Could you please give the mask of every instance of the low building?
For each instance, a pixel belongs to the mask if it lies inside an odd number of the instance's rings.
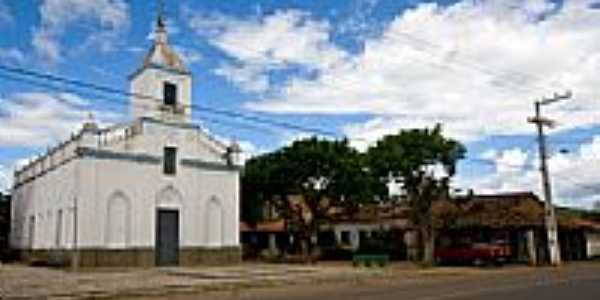
[[[407,212],[406,205],[373,205],[363,206],[361,210],[349,215],[343,209],[334,207],[330,209],[327,223],[321,224],[315,242],[319,247],[321,258],[334,260],[341,259],[349,259],[352,253],[361,247],[364,243],[373,239],[384,239],[387,243],[392,259],[406,259],[407,251],[406,239],[410,238],[412,230],[406,216]],[[301,248],[298,242],[297,233],[293,231],[293,226],[288,226],[287,222],[283,219],[271,208],[266,208],[268,220],[254,223],[243,222],[240,229],[246,258],[251,259],[262,257],[281,257],[288,255],[299,254]],[[292,196],[293,201],[301,202],[300,196]]]
[[[435,201],[432,210],[437,234],[436,247],[441,248],[457,243],[465,244],[484,243],[502,243],[510,247],[510,262],[537,264],[547,261],[547,249],[544,219],[544,203],[532,192],[515,192],[482,195],[476,194],[455,197],[450,201]],[[376,239],[384,241],[388,252],[396,260],[417,260],[422,256],[418,231],[411,223],[409,218],[410,212],[407,202],[401,201],[383,205],[368,205],[351,214],[342,209],[330,208],[328,221],[321,225],[317,241],[324,259],[347,259],[366,241]],[[566,209],[557,209],[562,258],[566,260],[578,260],[594,258],[600,254],[600,223],[585,219]],[[281,253],[294,250],[294,232],[290,231],[284,220],[275,218],[275,221],[262,222],[242,228],[243,244],[256,254],[266,250],[270,253]],[[273,212],[269,212],[270,217],[277,216]]]
[[[249,260],[260,258],[271,257],[273,258],[280,257],[284,254],[285,249],[289,249],[291,244],[293,241],[292,235],[288,230],[286,220],[278,219],[280,220],[266,221],[251,224],[244,222],[240,222],[240,230],[241,242],[243,246],[243,258]]]
[[[482,195],[471,195],[454,198],[452,202],[441,202],[436,204],[444,218],[444,226],[439,228],[438,241],[438,247],[444,247],[450,243],[457,241],[475,243],[505,243],[511,246],[511,261],[538,264],[548,261],[547,233],[545,229],[544,214],[544,203],[534,194],[530,192],[516,192]],[[567,209],[557,209],[557,215],[562,259],[567,260],[578,260],[587,259],[595,255],[588,250],[596,251],[598,233],[600,233],[600,224],[583,219]]]

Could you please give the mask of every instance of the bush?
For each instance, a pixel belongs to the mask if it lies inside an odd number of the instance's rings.
[[[359,248],[355,251],[355,254],[362,255],[388,255],[390,251],[389,247],[387,247],[384,241],[375,239],[368,239],[361,243]]]

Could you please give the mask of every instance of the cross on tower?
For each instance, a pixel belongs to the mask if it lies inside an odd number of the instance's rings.
[[[164,5],[164,0],[158,0],[157,7],[157,27],[159,28],[163,28],[165,27],[164,20],[164,10],[165,12]]]

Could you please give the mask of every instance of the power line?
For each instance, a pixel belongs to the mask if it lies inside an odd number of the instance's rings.
[[[50,74],[45,74],[17,67],[12,67],[4,65],[0,65],[0,70],[11,73],[64,84],[81,88],[90,89],[109,94],[116,94],[128,97],[133,97],[150,100],[161,101],[163,100],[149,95],[129,92],[83,81]],[[192,104],[184,106],[197,111],[241,119],[252,122],[266,124],[277,127],[303,132],[308,132],[314,134],[333,137],[340,136],[336,132],[303,126],[287,122],[268,119],[239,112],[230,111]],[[46,87],[57,88],[46,84]],[[359,138],[355,138],[352,140],[364,140]],[[30,81],[31,84],[36,84]]]
[[[135,106],[144,109],[150,108],[150,105],[138,103],[130,103],[127,101],[114,101],[114,98],[99,97],[98,95],[86,93],[82,93],[81,91],[68,88],[57,87],[53,85],[31,80],[19,78],[12,76],[0,73],[0,78],[9,80],[22,82],[28,84],[37,86],[49,91],[78,94],[98,100],[107,100],[109,105],[118,105],[124,107]],[[270,128],[260,126],[260,127],[230,120],[226,120],[209,117],[205,115],[201,118],[201,122],[207,121],[207,122],[231,128],[235,128],[237,130],[249,130],[260,131],[264,133],[274,134],[276,132]],[[60,101],[79,108],[83,110],[85,108],[78,104],[74,104],[60,95],[54,95]],[[206,112],[200,111],[198,113],[204,114]]]
[[[163,100],[149,95],[134,93],[66,77],[50,74],[45,74],[38,72],[17,67],[12,67],[0,64],[0,70],[22,76],[32,77],[37,79],[65,84],[81,88],[95,90],[103,93],[116,94],[128,97],[135,97],[158,101]],[[297,131],[301,131],[336,137],[336,133],[329,131],[301,126],[287,122],[276,121],[259,117],[238,112],[217,109],[193,104],[188,106],[198,113],[207,113],[259,123],[274,127],[290,129]],[[23,78],[19,78],[0,73],[0,77],[14,81],[18,81],[56,91],[67,92],[77,94],[81,94],[80,90],[71,88],[67,88],[63,86],[59,87],[43,82]],[[106,100],[115,104],[119,104],[127,106],[138,105],[140,107],[147,108],[151,105],[133,104],[128,101],[119,101],[114,98],[99,97],[94,94],[94,98]],[[493,163],[497,165],[498,161],[486,161],[482,159],[471,158],[465,160],[487,163]],[[349,140],[368,141],[367,139],[361,138],[348,138]],[[220,123],[228,123],[222,120],[212,119],[211,122]],[[515,167],[523,167],[521,166],[512,166]],[[231,124],[235,122],[228,122]]]
[[[38,81],[23,78],[19,78],[12,76],[0,73],[0,78],[9,79],[7,80],[23,82],[27,84],[35,85],[53,91],[67,92],[77,94],[81,94],[81,91],[72,88],[58,87],[54,85]],[[531,163],[519,165],[511,164],[495,160],[480,158],[465,158],[461,161],[466,161],[491,165],[496,167],[501,166],[517,169],[532,168],[537,166]],[[598,191],[600,187],[592,186],[588,184],[584,184],[573,181],[570,177],[564,177],[568,175],[556,173],[552,176],[562,178],[570,182],[574,185],[590,191]],[[137,104],[133,104],[126,101],[117,101],[113,98],[100,97],[94,94],[92,97],[99,99],[110,101],[111,104],[124,106],[137,105],[144,108],[148,108],[150,105]],[[203,120],[230,127],[235,127],[237,129],[244,128],[237,125],[242,124],[232,121],[227,121],[219,119],[203,117]],[[253,127],[254,131],[258,130],[263,132],[268,131],[272,133],[274,132],[266,128]],[[116,90],[121,94],[132,94]],[[205,111],[200,110],[196,112],[205,113]],[[148,97],[146,98],[157,99],[153,97]],[[248,126],[246,123],[244,126]]]
[[[0,70],[23,76],[33,77],[38,79],[66,84],[82,88],[91,89],[96,91],[130,97],[136,97],[158,101],[163,100],[156,97],[142,94],[129,92],[83,81],[50,74],[44,74],[37,72],[16,67],[12,67],[0,64]],[[213,114],[260,123],[270,126],[308,132],[330,136],[337,136],[334,132],[324,131],[320,129],[315,129],[288,123],[261,118],[237,112],[216,109],[204,106],[196,105],[189,105],[195,112],[205,114]],[[14,81],[18,81],[56,91],[67,92],[75,94],[83,94],[80,90],[62,86],[58,87],[44,82],[36,81],[30,79],[20,78],[0,73],[0,77]],[[112,103],[127,106],[137,106],[146,109],[151,106],[138,103],[134,104],[126,100],[120,101],[114,98],[100,97],[94,93],[93,98],[105,100]],[[497,164],[497,161],[474,158],[468,158],[467,160],[476,162]],[[214,119],[208,119],[204,117],[203,118],[216,123],[227,123],[226,121]],[[361,138],[348,138],[349,140],[366,141],[368,139]],[[230,124],[236,123],[234,122],[227,122]],[[514,167],[523,167],[521,166],[511,166]]]

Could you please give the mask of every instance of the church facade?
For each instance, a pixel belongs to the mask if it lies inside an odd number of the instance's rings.
[[[212,137],[200,127],[191,123],[192,76],[176,53],[169,46],[163,19],[159,15],[156,26],[154,42],[141,67],[130,76],[132,122],[101,129],[92,119],[70,138],[15,172],[13,192],[11,246],[19,251],[25,261],[60,262],[84,267],[105,266],[161,266],[236,263],[241,259],[239,236],[239,194],[240,150],[236,143],[225,144]]]

